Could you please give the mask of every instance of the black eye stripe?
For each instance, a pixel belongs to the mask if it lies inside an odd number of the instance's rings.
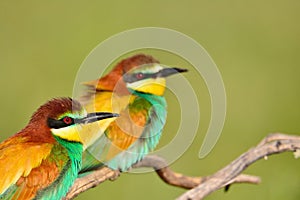
[[[123,75],[123,78],[125,82],[130,83],[145,79],[150,78],[157,78],[159,76],[159,72],[151,74],[152,73],[144,73],[138,72],[140,73],[128,74]],[[143,78],[138,78],[138,77],[142,77]]]
[[[66,127],[74,124],[75,123],[73,118],[69,117],[67,118],[70,118],[72,121],[69,123],[68,124],[64,122],[64,118],[60,119],[61,120],[57,120],[50,118],[49,117],[47,121],[49,128],[52,128],[57,129]]]

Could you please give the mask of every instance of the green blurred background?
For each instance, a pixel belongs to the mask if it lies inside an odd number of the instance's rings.
[[[224,129],[220,139],[210,155],[202,160],[198,160],[198,153],[209,119],[209,96],[204,82],[200,81],[197,91],[201,108],[201,121],[199,133],[192,145],[181,158],[171,165],[173,170],[191,175],[208,175],[219,169],[248,149],[269,133],[278,131],[287,133],[300,134],[300,102],[300,61],[299,57],[300,47],[300,2],[296,0],[236,1],[148,1],[111,1],[107,2],[91,1],[52,1],[47,3],[39,1],[2,1],[0,3],[0,39],[1,131],[1,141],[25,126],[34,110],[48,99],[58,96],[71,96],[75,77],[81,63],[92,49],[102,41],[119,32],[137,27],[152,26],[171,28],[186,34],[193,38],[207,50],[219,68],[225,84],[227,96],[227,116]],[[296,200],[300,199],[300,162],[290,153],[285,153],[257,162],[245,172],[261,176],[263,181],[259,186],[243,184],[232,186],[227,194],[220,190],[206,199],[283,199]],[[165,184],[153,173],[145,174],[124,174],[114,182],[107,182],[80,195],[77,199],[173,199],[186,191]],[[175,103],[170,104],[168,123],[165,132],[171,132],[172,119],[176,121]],[[171,57],[161,52],[154,52],[155,57],[164,63],[177,64]],[[163,134],[162,145],[172,138],[172,134]],[[192,80],[194,75],[186,74],[187,78]],[[167,92],[167,98],[172,97],[171,93]]]

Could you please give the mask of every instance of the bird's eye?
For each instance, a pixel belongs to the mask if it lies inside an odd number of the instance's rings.
[[[144,78],[144,74],[142,73],[138,73],[135,75],[137,79],[141,79]]]
[[[73,123],[73,119],[67,116],[63,118],[63,122],[68,125],[72,123]]]

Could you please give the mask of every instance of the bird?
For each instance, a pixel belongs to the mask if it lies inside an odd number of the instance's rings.
[[[38,108],[31,118],[28,124],[19,132],[4,141],[0,143],[0,199],[26,200],[33,199],[41,199],[54,200],[61,199],[65,196],[77,177],[81,167],[83,146],[80,135],[80,129],[89,123],[104,119],[118,116],[117,114],[105,112],[91,113],[87,113],[78,101],[65,97],[51,99]]]
[[[141,160],[157,146],[167,117],[167,104],[164,95],[166,84],[166,78],[171,75],[189,71],[186,69],[165,67],[160,64],[158,60],[149,55],[142,54],[138,54],[121,61],[106,75],[99,79],[83,83],[87,86],[86,93],[79,99],[88,112],[116,112],[121,115],[117,118],[98,122],[98,134],[94,133],[91,137],[86,140],[87,147],[83,153],[83,166],[80,172],[82,176],[100,167],[106,166],[114,170],[126,171],[134,164]]]

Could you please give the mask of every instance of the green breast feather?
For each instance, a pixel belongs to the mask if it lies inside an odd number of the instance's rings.
[[[59,177],[48,187],[43,190],[39,191],[35,199],[51,200],[55,200],[63,198],[67,193],[70,187],[72,186],[78,175],[78,171],[79,171],[81,167],[81,163],[82,149],[83,149],[82,144],[75,142],[69,142],[62,139],[56,137],[58,144],[53,149],[48,159],[57,164],[61,171]]]

